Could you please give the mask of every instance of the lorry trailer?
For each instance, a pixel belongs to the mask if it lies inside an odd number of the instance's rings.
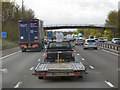
[[[23,52],[27,50],[39,50],[43,49],[44,45],[44,38],[43,25],[43,21],[37,19],[27,20],[22,20],[24,19],[18,21],[19,34],[19,37],[20,47],[22,51]]]

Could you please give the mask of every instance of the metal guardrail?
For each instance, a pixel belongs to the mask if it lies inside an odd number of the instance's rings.
[[[103,48],[103,49],[111,51],[119,54],[120,53],[119,49],[120,51],[120,45],[112,44],[107,43],[97,42],[97,44],[99,48]]]

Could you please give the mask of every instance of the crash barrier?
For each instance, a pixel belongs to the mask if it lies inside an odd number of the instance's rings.
[[[120,45],[107,43],[99,42],[97,42],[97,44],[99,48],[103,48],[103,49],[111,51],[116,53],[120,53],[119,51],[120,49]]]

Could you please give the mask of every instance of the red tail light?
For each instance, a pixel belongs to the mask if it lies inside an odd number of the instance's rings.
[[[84,44],[87,45],[87,43]]]
[[[77,72],[76,75],[79,76],[80,74],[80,72]]]
[[[47,58],[47,51],[45,54],[45,58]]]
[[[45,74],[43,73],[41,74],[39,75],[41,76],[45,76]]]
[[[74,58],[74,52],[72,52],[72,58]]]

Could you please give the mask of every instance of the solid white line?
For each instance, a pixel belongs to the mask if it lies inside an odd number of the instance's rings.
[[[30,71],[34,69],[34,67],[32,67],[31,66]]]
[[[86,59],[82,58],[83,61]]]
[[[107,81],[104,82],[107,83],[110,87],[114,87],[114,85]]]
[[[41,59],[37,60],[40,61],[41,61]]]
[[[15,88],[19,88],[22,83],[23,82],[19,82],[13,87]]]
[[[101,51],[107,52],[113,54],[117,56],[120,56],[117,54],[109,51],[103,50]]]
[[[94,67],[92,66],[89,67],[92,69],[94,69]]]
[[[15,54],[21,52],[21,50],[13,53],[0,58],[0,60],[6,58]]]

